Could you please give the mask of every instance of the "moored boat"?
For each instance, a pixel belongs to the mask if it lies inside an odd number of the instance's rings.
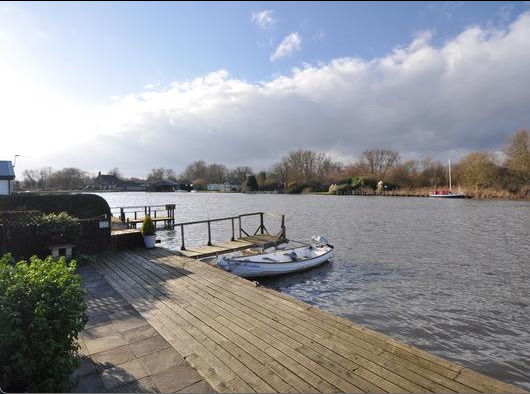
[[[449,158],[448,165],[449,184],[449,188],[448,190],[444,189],[437,189],[432,193],[429,194],[429,197],[442,198],[453,198],[451,199],[460,198],[466,198],[465,194],[460,192],[456,193],[452,192],[451,168],[451,163]]]
[[[313,237],[315,242],[309,245],[287,249],[278,249],[265,253],[250,255],[221,256],[216,259],[215,265],[222,269],[238,276],[247,278],[252,277],[259,277],[280,275],[297,272],[315,267],[327,261],[332,257],[333,251],[333,246],[328,244],[324,237]]]

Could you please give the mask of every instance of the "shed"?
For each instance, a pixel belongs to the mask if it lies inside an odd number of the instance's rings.
[[[7,196],[11,195],[12,191],[12,182],[15,178],[15,174],[12,162],[10,161],[0,161],[0,196]]]

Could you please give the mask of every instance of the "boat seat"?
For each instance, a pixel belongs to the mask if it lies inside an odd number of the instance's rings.
[[[272,262],[278,263],[279,261],[269,257],[263,257],[263,260],[266,260]]]

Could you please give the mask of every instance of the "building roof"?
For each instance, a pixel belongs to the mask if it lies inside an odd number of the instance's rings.
[[[0,179],[15,179],[15,174],[13,166],[11,161],[0,161]]]
[[[111,183],[116,184],[121,182],[121,180],[114,175],[107,175],[97,174],[99,175],[95,178],[95,182],[98,183],[105,183],[109,184]]]

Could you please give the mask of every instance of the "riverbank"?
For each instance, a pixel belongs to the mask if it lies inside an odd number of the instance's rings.
[[[483,189],[467,188],[457,189],[465,194],[467,198],[491,200],[517,200],[530,201],[530,186],[517,193],[512,193],[507,190],[502,190],[490,188]],[[405,188],[396,190],[388,191],[379,194],[374,191],[365,190],[361,193],[349,194],[344,195],[367,196],[381,196],[404,197],[427,197],[434,191],[430,188],[408,189]],[[33,191],[15,192],[22,194],[52,194],[57,193],[61,194],[76,193],[89,193],[102,194],[123,193],[127,194],[132,193],[154,193],[152,192],[124,191],[112,190],[96,190],[92,191],[82,190],[41,190],[37,191]],[[290,194],[276,191],[257,191],[249,193],[239,192],[230,192],[206,191],[196,191],[196,193],[203,194],[259,194],[267,195]],[[299,194],[320,195],[337,195],[323,190],[322,192],[299,193]],[[179,192],[164,192],[171,193],[179,194]]]

